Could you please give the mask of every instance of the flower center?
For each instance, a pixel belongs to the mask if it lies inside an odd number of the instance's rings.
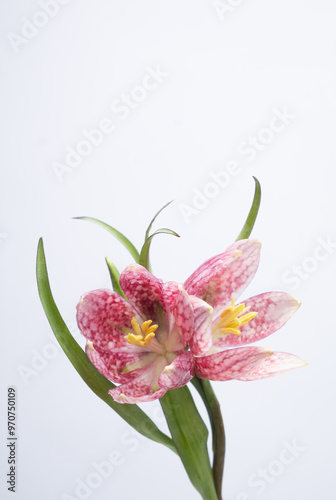
[[[157,324],[151,325],[152,321],[148,320],[142,323],[141,328],[135,317],[133,317],[131,322],[133,329],[135,333],[130,332],[125,337],[128,341],[128,343],[136,345],[136,346],[143,347],[149,344],[151,340],[155,337],[155,332],[159,326]]]
[[[240,327],[246,324],[254,318],[258,313],[256,312],[248,312],[252,306],[245,307],[245,303],[242,303],[237,306],[236,307],[234,297],[231,300],[231,305],[226,308],[221,312],[220,317],[216,323],[214,328],[214,332],[220,330],[224,334],[230,334],[239,335],[241,334]]]

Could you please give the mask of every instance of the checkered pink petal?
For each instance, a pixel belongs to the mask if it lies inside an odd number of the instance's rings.
[[[194,296],[190,296],[191,303],[193,308],[194,320],[194,334],[189,341],[189,346],[191,350],[195,356],[200,356],[208,352],[212,345],[212,318],[213,308],[208,304],[199,298]]]
[[[176,326],[178,330],[178,333],[184,344],[183,347],[187,344],[192,337],[194,332],[194,319],[193,310],[190,298],[184,289],[182,285],[175,282],[169,282],[163,285],[163,304],[168,320],[168,325],[169,334],[174,335],[174,327]]]
[[[94,347],[94,345],[89,341],[86,346],[86,353],[94,366],[107,378],[116,383],[123,383],[127,380],[130,380],[138,376],[141,372],[144,369],[156,359],[156,355],[141,348],[135,349],[135,346],[129,345],[129,349],[116,349],[109,351],[98,352]]]
[[[194,358],[195,366],[195,370],[198,377],[218,381],[223,381],[240,378],[249,372],[257,363],[273,354],[271,350],[259,347],[241,347],[238,348],[222,351],[206,356]]]
[[[254,276],[258,267],[260,255],[260,244],[259,240],[248,239],[241,240],[228,247],[225,252],[208,260],[203,264],[189,277],[185,283],[185,288],[189,294],[194,295],[204,300],[214,308],[214,318],[230,303],[231,297],[238,298],[248,285]]]
[[[276,352],[268,358],[264,359],[259,363],[253,367],[250,371],[245,374],[243,374],[237,379],[244,381],[251,381],[270,377],[279,374],[286,372],[286,371],[301,367],[307,364],[305,361],[294,355],[287,353]]]
[[[175,359],[170,365],[166,366],[159,377],[158,382],[160,387],[167,390],[179,388],[185,385],[193,378],[195,374],[193,364],[193,354],[189,351],[185,351]]]
[[[101,289],[89,292],[82,296],[77,307],[77,320],[78,326],[83,335],[89,340],[93,342],[96,350],[103,352],[107,349],[111,349],[124,346],[125,343],[123,330],[131,330],[131,320],[135,313],[131,305],[118,294],[110,290]]]
[[[168,362],[162,358],[164,357],[158,357],[155,361],[144,370],[142,372],[139,376],[130,381],[128,381],[115,388],[110,390],[109,393],[117,403],[136,403],[152,401],[162,397],[166,393],[167,389],[159,388],[158,383],[158,379],[159,375],[164,369]]]
[[[162,281],[151,274],[147,269],[137,264],[132,264],[123,271],[120,276],[120,285],[125,295],[133,307],[144,321],[150,319],[156,324],[158,320],[158,304],[162,304]]]

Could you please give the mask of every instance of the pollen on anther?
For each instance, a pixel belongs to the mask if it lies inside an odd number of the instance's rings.
[[[148,320],[142,323],[141,328],[135,317],[133,317],[131,323],[133,329],[135,333],[129,332],[124,338],[131,344],[135,345],[139,347],[143,347],[149,344],[151,340],[155,337],[155,332],[159,326],[155,324],[152,326],[152,320]]]

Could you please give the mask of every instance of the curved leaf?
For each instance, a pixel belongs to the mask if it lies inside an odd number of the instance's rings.
[[[208,430],[199,414],[189,390],[186,386],[181,388],[169,391],[159,400],[165,415],[169,429],[178,453],[182,461],[190,480],[194,486],[199,492],[204,500],[218,500],[215,487],[207,449]]]
[[[135,247],[130,241],[128,238],[127,238],[120,232],[111,226],[97,219],[83,216],[84,217],[74,217],[74,219],[84,220],[92,222],[104,228],[119,240],[130,253],[134,259],[138,264],[139,261],[139,253]]]
[[[150,231],[155,220],[158,216],[165,208],[171,204],[173,200],[163,206],[156,214],[151,221],[146,231],[145,238],[145,242],[148,239]]]
[[[173,235],[177,237],[180,237],[176,232],[166,228],[161,228],[153,233],[152,235],[147,238],[141,250],[139,260],[139,264],[143,266],[150,271],[151,269],[149,257],[150,246],[152,241],[153,237],[158,234],[168,234]]]
[[[101,375],[99,371],[92,365],[85,353],[73,338],[61,316],[55,303],[51,292],[47,270],[42,238],[40,239],[38,247],[37,260],[37,266],[36,270],[39,295],[45,312],[52,329],[63,350],[72,364],[86,384],[91,388],[93,392],[105,402],[136,430],[146,437],[164,445],[176,452],[175,446],[170,438],[160,431],[151,419],[136,405],[117,404],[107,392],[112,388],[116,386]]]
[[[109,271],[111,279],[113,290],[120,295],[125,298],[126,298],[120,286],[119,280],[120,276],[120,274],[115,266],[112,262],[108,257],[104,257],[107,264]]]
[[[255,183],[255,191],[253,200],[252,205],[247,218],[243,227],[239,235],[236,240],[236,241],[249,238],[254,226],[258,213],[260,205],[261,199],[261,187],[259,182],[257,178],[253,176]]]

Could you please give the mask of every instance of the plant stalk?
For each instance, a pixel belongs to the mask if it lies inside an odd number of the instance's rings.
[[[209,380],[201,379],[196,376],[191,381],[196,389],[199,393],[204,403],[208,413],[211,425],[212,431],[213,464],[212,468],[215,487],[218,500],[222,500],[222,488],[225,454],[225,434],[224,425],[219,403],[214,391]]]

